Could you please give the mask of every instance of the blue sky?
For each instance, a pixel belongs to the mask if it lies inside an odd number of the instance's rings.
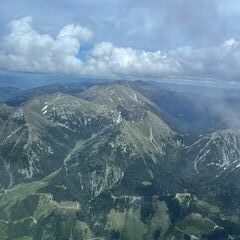
[[[24,71],[50,73],[60,72],[73,74],[103,76],[107,75],[121,77],[127,76],[138,77],[158,77],[172,75],[184,75],[220,78],[233,81],[237,81],[240,75],[239,65],[240,61],[240,30],[239,26],[240,18],[240,2],[236,0],[202,0],[196,1],[188,0],[78,0],[1,0],[0,15],[0,68],[11,71]],[[68,29],[68,38],[59,40],[58,35],[65,26],[75,26]],[[91,37],[85,38],[82,31],[83,28],[92,32]],[[13,21],[18,26],[24,26],[28,29],[20,32],[17,27],[13,27]],[[65,48],[64,44],[68,45],[65,52],[59,50],[59,46]],[[17,51],[17,48],[24,49],[28,52]],[[28,47],[23,47],[23,44],[28,44]],[[49,62],[47,66],[43,63]]]

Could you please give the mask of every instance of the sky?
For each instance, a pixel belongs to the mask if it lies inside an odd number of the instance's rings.
[[[55,73],[84,76],[121,78],[128,77],[137,79],[142,78],[192,77],[207,79],[214,79],[234,83],[240,79],[240,0],[234,0],[129,0],[1,0],[0,5],[0,70],[27,72],[48,74]]]

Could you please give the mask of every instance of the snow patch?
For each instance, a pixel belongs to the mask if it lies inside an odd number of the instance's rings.
[[[118,124],[122,122],[122,119],[121,112],[119,112],[116,122]]]
[[[45,106],[43,107],[41,111],[42,111],[43,115],[47,113],[48,103],[49,102],[45,102]]]

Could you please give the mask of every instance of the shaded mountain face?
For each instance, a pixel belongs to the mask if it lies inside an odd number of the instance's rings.
[[[237,108],[238,98],[225,99],[203,98],[197,94],[189,96],[160,88],[157,84],[138,81],[134,82],[117,81],[112,83],[96,84],[51,85],[21,92],[9,97],[0,107],[0,173],[2,177],[0,181],[0,239],[151,239],[238,239],[240,235],[239,204],[240,134],[236,124],[230,126],[230,122],[221,113],[219,106],[229,106],[234,114],[234,120],[238,119],[239,110]]]
[[[193,178],[192,184],[195,184],[196,191],[200,194],[205,196],[207,195],[211,198],[217,199],[217,200],[223,207],[235,212],[239,209],[237,202],[240,196],[240,183],[238,179],[240,172],[240,134],[239,130],[231,130],[220,130],[208,135],[202,137],[195,143],[187,148],[187,157],[188,155],[192,166],[190,166]],[[200,180],[201,184],[198,184]]]
[[[191,137],[219,130],[219,129],[234,128],[240,128],[239,122],[240,116],[240,110],[239,106],[240,102],[240,98],[233,91],[233,96],[227,91],[225,96],[223,90],[220,89],[218,95],[217,90],[213,90],[211,96],[206,96],[199,93],[195,94],[191,92],[178,92],[165,90],[146,82],[130,82],[131,87],[145,96],[163,110],[169,114],[168,116],[163,116],[166,122],[174,129],[179,132],[189,133]]]
[[[11,98],[14,97],[22,92],[23,91],[19,89],[14,87],[0,87],[0,102],[2,102],[6,101],[6,100]]]

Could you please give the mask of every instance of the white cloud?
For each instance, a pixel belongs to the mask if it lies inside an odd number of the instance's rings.
[[[68,37],[71,38],[76,38],[82,41],[87,41],[91,39],[93,35],[92,31],[84,27],[78,25],[70,24],[66,26],[59,32],[59,33],[57,37],[59,39]]]
[[[193,49],[189,47],[182,47],[172,51],[164,52],[162,51],[148,52],[141,50],[137,50],[130,48],[119,48],[110,43],[104,43],[96,44],[90,53],[87,62],[84,63],[86,69],[87,68],[91,67],[96,73],[106,75],[110,74],[120,76],[151,77],[157,77],[175,75],[184,76],[212,77],[227,80],[237,80],[240,76],[240,43],[234,39],[229,39],[219,46],[197,49]]]
[[[26,17],[22,19],[12,21],[9,25],[10,35],[5,36],[1,45],[0,58],[0,67],[10,70],[50,73],[48,72],[56,72],[77,73],[81,67],[82,63],[79,58],[77,58],[80,48],[82,42],[89,40],[93,34],[89,29],[71,24],[66,26],[61,30],[56,38],[46,34],[41,34],[34,30],[32,24],[32,17]]]
[[[123,76],[126,75],[143,77],[146,76],[157,76],[167,74],[177,74],[182,73],[182,67],[178,61],[168,55],[168,54],[161,51],[147,52],[142,50],[138,50],[130,48],[125,48],[117,47],[112,44],[107,42],[102,42],[104,43],[96,44],[89,54],[86,64],[86,68],[90,67],[95,70],[98,74],[108,75],[110,73],[113,75]]]
[[[89,50],[84,61],[80,60],[78,56],[82,44],[89,41],[93,35],[92,31],[82,26],[71,24],[63,27],[55,37],[37,32],[33,27],[31,17],[26,17],[22,19],[12,21],[9,25],[9,34],[4,37],[0,46],[0,68],[17,71],[23,71],[49,73],[60,73],[101,76],[112,76],[123,77],[130,76],[138,78],[147,77],[157,77],[173,75],[204,76],[210,76],[218,78],[225,78],[231,81],[238,79],[240,76],[240,43],[234,39],[230,39],[218,46],[196,49],[189,47],[182,47],[174,50],[164,51],[147,51],[130,48],[117,47],[108,42],[97,43],[93,48]]]
[[[234,39],[230,39],[225,41],[222,45],[199,49],[194,49],[187,47],[178,49],[174,51],[171,51],[171,57],[179,58],[184,68],[184,72],[189,75],[208,75],[219,78],[226,79],[235,79],[237,80],[240,76],[240,71],[239,67],[240,63],[240,42]]]

